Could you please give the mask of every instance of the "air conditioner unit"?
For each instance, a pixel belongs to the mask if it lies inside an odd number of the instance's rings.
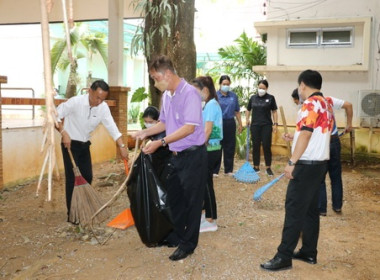
[[[380,127],[380,90],[360,90],[359,95],[359,104],[360,126],[362,127],[373,127],[377,128]]]

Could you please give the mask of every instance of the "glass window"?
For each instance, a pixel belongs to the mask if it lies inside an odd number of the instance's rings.
[[[322,33],[322,38],[321,43],[325,45],[347,45],[352,44],[351,39],[352,38],[351,34],[351,30],[323,30]]]
[[[317,45],[318,43],[317,31],[290,31],[289,34],[289,44],[290,46],[309,45]]]

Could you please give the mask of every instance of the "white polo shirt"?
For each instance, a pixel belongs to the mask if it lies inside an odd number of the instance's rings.
[[[65,102],[60,104],[57,108],[59,122],[64,118],[64,129],[69,135],[71,139],[83,142],[89,141],[91,134],[101,122],[105,127],[111,136],[115,141],[122,135],[116,125],[114,121],[109,108],[106,102],[103,102],[95,107],[91,107],[89,103],[89,94],[72,97]]]

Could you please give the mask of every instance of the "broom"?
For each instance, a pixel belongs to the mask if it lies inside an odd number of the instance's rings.
[[[246,161],[234,175],[234,178],[238,181],[246,183],[252,183],[257,182],[260,178],[254,170],[252,166],[250,165],[249,160],[249,134],[248,125],[247,127],[246,147]]]
[[[91,220],[92,215],[103,205],[103,203],[95,190],[83,177],[80,172],[71,153],[70,149],[67,149],[71,160],[73,165],[73,169],[75,177],[74,189],[73,191],[71,204],[69,218],[69,222],[76,224],[79,224],[83,226],[87,225]],[[109,217],[109,213],[103,211],[102,215],[98,215],[96,222],[99,223],[103,221]]]

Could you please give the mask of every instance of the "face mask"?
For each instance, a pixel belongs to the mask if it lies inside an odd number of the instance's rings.
[[[155,125],[155,123],[145,123],[144,121],[144,126],[147,128],[149,128]]]
[[[266,90],[262,89],[258,89],[258,95],[261,97],[265,95],[266,94]]]
[[[203,101],[201,102],[202,106],[201,104],[202,108],[204,108],[204,107],[206,103],[207,102]]]
[[[221,89],[222,91],[227,93],[230,89],[230,86],[226,85],[222,85],[224,86],[221,86]]]
[[[166,91],[168,87],[168,82],[165,80],[163,79],[159,82],[155,81],[155,82],[154,86],[162,92]]]

